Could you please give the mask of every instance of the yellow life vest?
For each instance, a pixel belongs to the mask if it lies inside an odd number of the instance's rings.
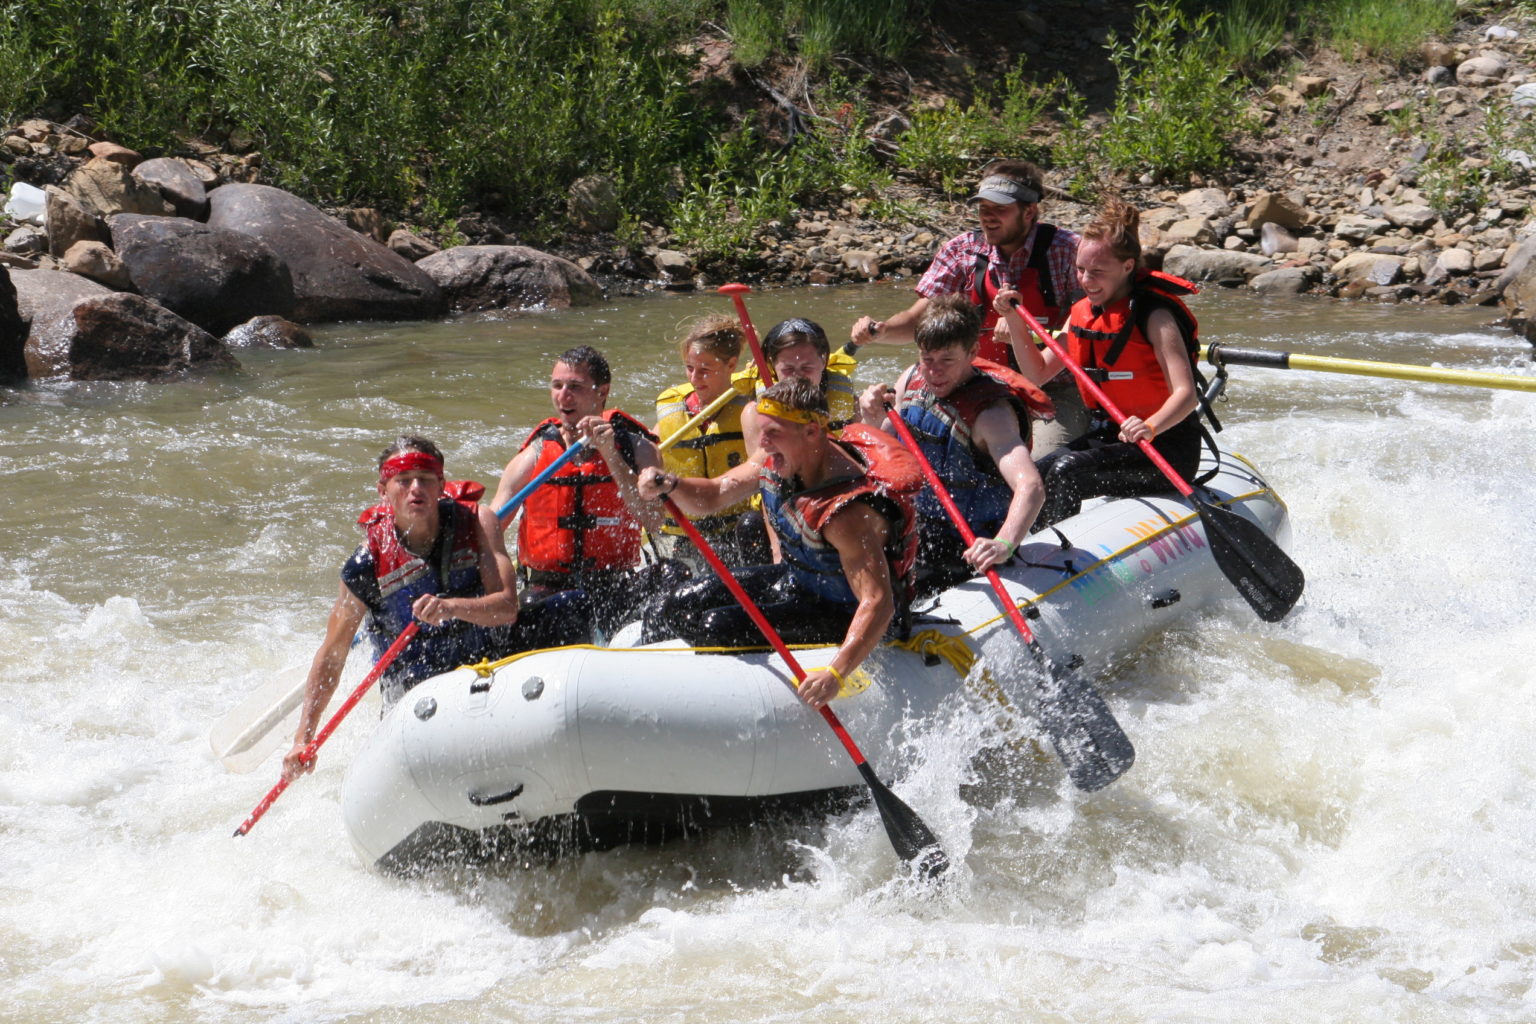
[[[858,418],[859,391],[851,378],[857,367],[857,361],[840,349],[831,353],[823,379],[824,390],[830,416],[829,432],[836,438],[844,426]],[[750,365],[745,369],[735,374],[732,379],[738,390],[746,390],[745,385],[736,382],[749,382],[753,392],[760,394],[765,388],[761,382],[755,365]]]
[[[662,453],[664,469],[679,476],[714,478],[741,464],[747,457],[740,416],[752,399],[738,390],[736,396],[700,427],[696,427]],[[656,400],[656,433],[663,439],[669,438],[688,422],[703,406],[692,385],[685,383],[664,390]],[[694,520],[704,534],[718,533],[733,526],[737,516],[752,506],[749,498],[707,517]],[[684,531],[669,519],[663,529],[668,534],[682,535]]]

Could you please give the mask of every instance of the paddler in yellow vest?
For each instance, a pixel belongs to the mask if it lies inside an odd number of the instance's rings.
[[[796,317],[782,321],[769,330],[762,343],[764,355],[775,375],[775,380],[801,379],[820,384],[830,416],[828,430],[835,438],[845,425],[858,418],[859,393],[850,378],[857,363],[846,353],[831,353],[827,336],[821,326],[807,319]],[[752,406],[742,413],[742,424],[748,451],[756,451],[758,438],[757,413]],[[759,396],[765,388],[754,365],[736,376],[737,381],[750,380]]]
[[[668,388],[656,398],[656,435],[668,440],[700,412],[730,390],[736,393],[721,409],[662,453],[664,470],[677,476],[715,478],[745,462],[748,455],[740,418],[749,404],[750,381],[737,388],[732,379],[744,344],[744,333],[734,317],[711,315],[696,319],[678,345],[688,382]],[[711,515],[694,519],[694,524],[729,565],[750,564],[770,560],[761,513],[753,510],[751,500],[745,500]],[[662,529],[664,553],[700,569],[704,563],[678,525],[669,518]]]

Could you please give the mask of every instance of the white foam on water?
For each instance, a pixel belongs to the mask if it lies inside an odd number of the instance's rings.
[[[306,403],[281,391],[316,385],[296,379],[223,405],[229,420],[151,390],[105,396],[15,433],[32,472],[66,448],[83,477],[106,467],[107,488],[84,503],[102,551],[83,551],[64,502],[54,531],[8,519],[31,540],[0,559],[0,791],[0,1019],[128,1021],[798,1021],[1473,1022],[1532,1019],[1536,862],[1530,583],[1536,572],[1530,517],[1536,454],[1529,427],[1535,396],[1255,371],[1236,382],[1227,441],[1254,461],[1291,505],[1292,553],[1308,574],[1307,596],[1285,623],[1263,625],[1238,598],[1183,624],[1099,684],[1139,751],[1133,771],[1099,794],[1075,792],[1027,722],[1015,730],[980,696],[910,730],[914,744],[856,736],[882,777],[941,837],[953,866],[937,892],[907,879],[871,807],[815,823],[740,830],[660,849],[623,849],[556,862],[398,880],[366,871],[349,848],[338,809],[341,774],[377,711],[365,703],[247,838],[229,835],[276,779],[275,760],[247,777],[224,774],[206,746],[208,725],[269,677],[301,678],[318,641],[355,511],[367,500],[367,462],[408,405],[360,396],[350,379],[305,430]],[[139,507],[177,515],[175,495],[132,491],[132,466],[153,438],[160,403],[191,435],[166,448],[173,463],[242,458],[258,472],[285,464],[251,452],[295,438],[294,477],[235,488],[245,469],[216,466],[231,501],[210,511],[195,552],[177,548],[174,522],[147,533]],[[494,464],[508,445],[480,440],[475,460]],[[340,688],[346,693],[366,669],[357,653]],[[1293,413],[1244,418],[1245,401]],[[1327,351],[1321,339],[1295,338],[1296,351]],[[501,440],[517,432],[485,411]],[[1456,346],[1484,348],[1476,331]]]

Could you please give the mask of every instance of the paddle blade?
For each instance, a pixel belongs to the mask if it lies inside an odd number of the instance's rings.
[[[305,687],[303,677],[296,681],[275,678],[258,688],[214,725],[208,738],[214,754],[230,772],[241,774],[251,772],[285,742],[291,743],[296,730]]]
[[[949,861],[937,838],[916,813],[880,781],[867,761],[859,761],[858,768],[870,790],[893,848],[904,861],[912,862],[919,877],[926,881],[936,880],[949,868]]]
[[[1036,644],[1032,646],[1038,658],[1048,671],[1036,673],[1036,707],[1039,720],[1073,784],[1080,790],[1091,792],[1107,787],[1134,764],[1135,748],[1095,687],[1074,674],[1058,668],[1047,660]]]
[[[1210,549],[1219,567],[1262,620],[1272,623],[1283,619],[1303,593],[1305,581],[1303,571],[1258,525],[1234,512],[1196,498],[1195,505],[1202,522]]]

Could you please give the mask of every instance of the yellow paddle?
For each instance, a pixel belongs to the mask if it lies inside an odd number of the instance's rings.
[[[1536,377],[1522,377],[1513,375],[1354,359],[1261,350],[1232,348],[1220,343],[1201,346],[1200,356],[1205,361],[1217,366],[1225,364],[1308,370],[1436,383],[1536,392]]]

